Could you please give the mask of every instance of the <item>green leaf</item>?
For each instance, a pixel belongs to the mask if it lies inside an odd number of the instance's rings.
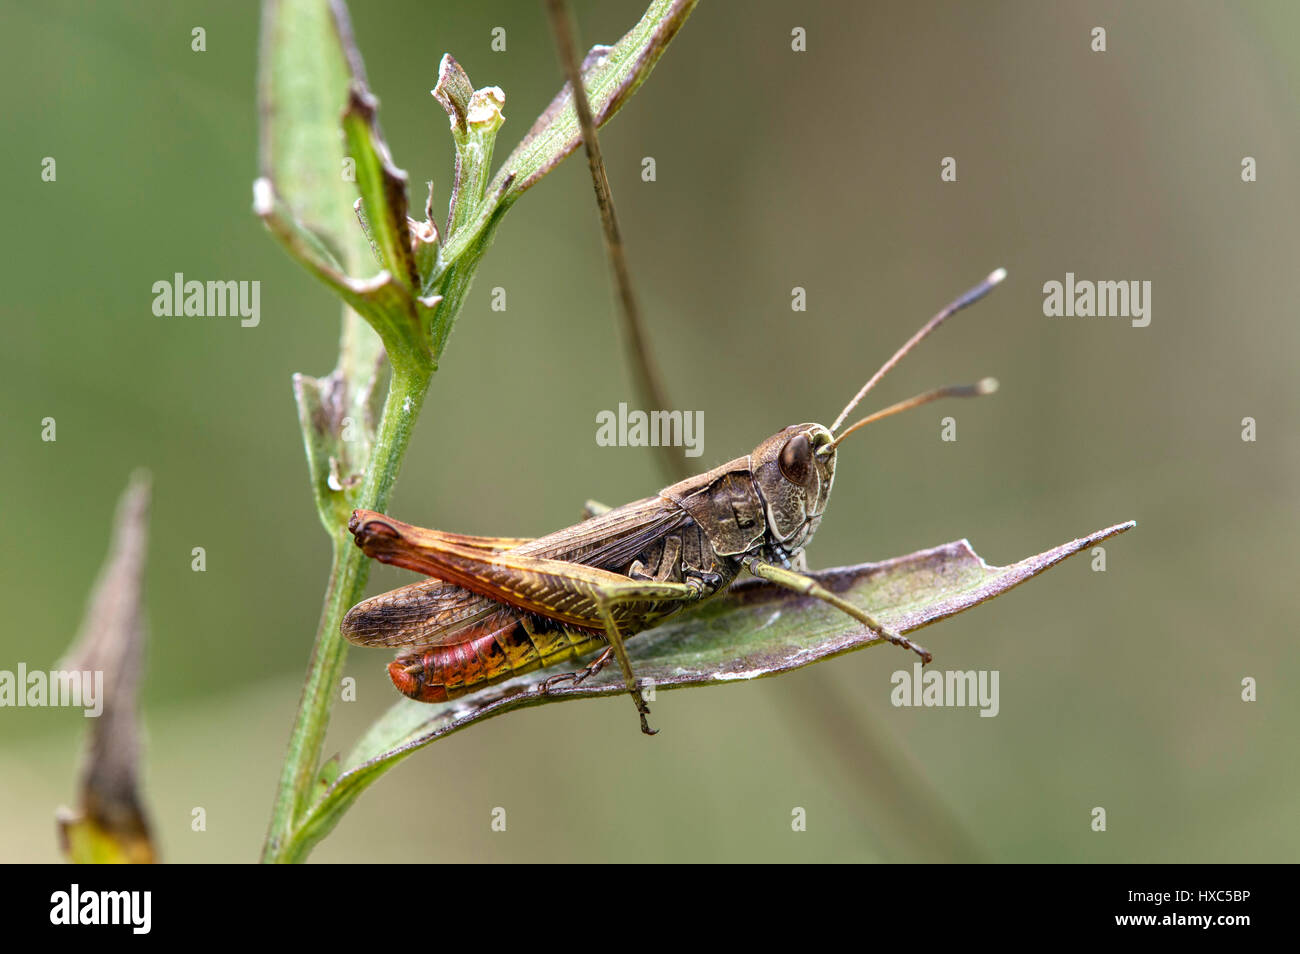
[[[657,690],[718,685],[780,674],[852,651],[883,643],[857,621],[823,602],[757,581],[747,581],[727,593],[628,641],[632,667],[642,684],[652,681]],[[977,605],[1007,591],[1074,554],[1136,526],[1132,521],[1106,528],[1008,566],[989,566],[963,540],[889,560],[811,573],[828,589],[871,612],[882,624],[906,634]],[[509,711],[538,705],[626,692],[617,666],[610,666],[579,686],[561,685],[544,694],[540,685],[555,672],[539,671],[451,702],[428,705],[401,698],[371,728],[342,762],[342,770],[321,799],[308,810],[303,832],[328,831],[336,817],[380,774],[421,748],[453,732]],[[636,724],[628,711],[629,732]]]
[[[343,131],[352,157],[356,164],[356,179],[364,212],[363,223],[371,240],[378,249],[383,266],[410,290],[420,287],[412,251],[407,211],[407,174],[393,164],[390,153],[377,125],[377,100],[362,84],[354,83],[350,90],[348,104],[342,119]]]
[[[261,176],[254,186],[254,209],[287,250],[374,328],[394,361],[432,367],[428,330],[440,299],[435,294],[421,298],[414,245],[422,242],[426,231],[407,218],[406,174],[394,166],[378,128],[375,98],[367,91],[361,57],[355,47],[344,4],[325,0],[266,0],[259,91],[261,118]],[[373,373],[379,344],[356,327],[355,316],[345,312],[341,361],[344,380],[363,388],[373,383],[358,377]],[[383,269],[373,278],[361,278],[371,243]]]
[[[638,23],[613,46],[594,46],[584,59],[581,72],[596,125],[601,127],[620,109],[649,75],[667,47],[696,5],[697,0],[654,0]],[[493,195],[511,179],[505,201],[511,202],[554,168],[581,144],[581,133],[570,88],[567,82],[505,162],[487,192]]]
[[[271,184],[300,224],[328,247],[344,275],[356,275],[368,255],[364,236],[359,230],[351,208],[357,196],[356,184],[344,178],[345,149],[339,123],[354,81],[365,77],[353,44],[345,7],[322,0],[269,0],[264,5],[259,85],[260,133],[260,175]]]
[[[484,184],[493,142],[502,120],[500,109],[504,99],[498,88],[486,87],[474,92],[467,76],[452,57],[446,56],[442,61],[438,86],[432,91],[447,112],[457,147],[457,173],[439,272],[434,276],[439,292],[454,301],[452,290],[462,294],[468,286],[467,277],[484,253],[503,214],[519,196],[557,166],[581,144],[581,133],[569,84],[565,84],[489,183]],[[622,107],[650,73],[698,0],[653,0],[639,22],[613,46],[594,46],[583,61],[582,75],[597,126],[603,125]],[[434,341],[444,340],[450,325],[434,327]]]
[[[349,387],[340,370],[320,379],[301,374],[293,375],[293,386],[316,505],[327,533],[345,524],[355,506],[364,471],[372,452],[382,403],[379,374],[360,377],[360,388]]]

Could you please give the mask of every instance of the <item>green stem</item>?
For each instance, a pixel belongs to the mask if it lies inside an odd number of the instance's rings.
[[[338,689],[347,646],[338,629],[344,613],[361,598],[368,576],[370,560],[354,545],[345,525],[331,534],[333,561],[310,664],[282,773],[262,857],[262,862],[287,862],[299,860],[306,846],[297,845],[296,826],[312,797],[334,697]],[[432,366],[395,365],[376,440],[357,507],[384,511],[432,375]]]

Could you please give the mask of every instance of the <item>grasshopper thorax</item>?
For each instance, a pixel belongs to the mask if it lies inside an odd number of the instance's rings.
[[[786,427],[761,443],[751,455],[754,480],[762,498],[768,530],[768,543],[779,562],[785,563],[810,542],[820,522],[828,500],[833,482],[836,454],[832,433],[820,424],[807,423]]]

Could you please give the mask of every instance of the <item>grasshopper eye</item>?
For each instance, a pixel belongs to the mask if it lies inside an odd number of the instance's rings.
[[[795,484],[802,485],[806,483],[812,470],[812,452],[809,439],[801,432],[786,442],[778,458],[779,469],[785,478]]]

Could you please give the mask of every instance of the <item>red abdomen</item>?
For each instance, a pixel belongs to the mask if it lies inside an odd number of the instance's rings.
[[[394,686],[406,696],[421,702],[443,702],[480,688],[534,670],[572,659],[602,646],[605,641],[602,635],[561,625],[550,620],[520,616],[495,629],[474,631],[449,644],[425,647],[416,652],[402,655],[389,664],[388,671]]]

